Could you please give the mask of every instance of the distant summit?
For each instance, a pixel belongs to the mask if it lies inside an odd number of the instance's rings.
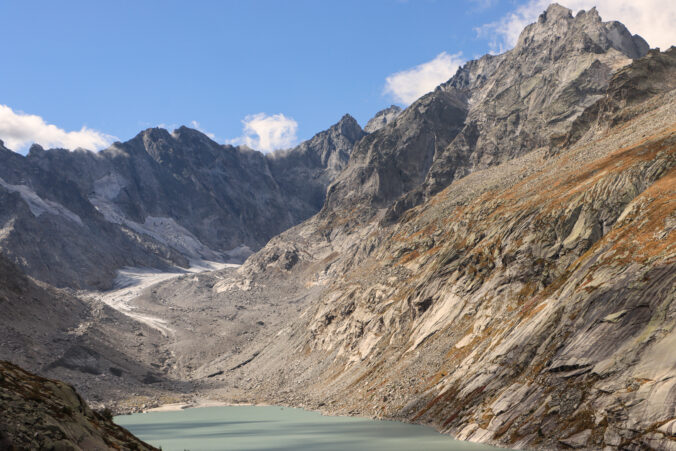
[[[391,106],[378,112],[374,117],[370,119],[364,128],[364,131],[368,133],[372,133],[382,128],[393,121],[399,116],[402,111],[400,107],[395,105],[391,105]]]

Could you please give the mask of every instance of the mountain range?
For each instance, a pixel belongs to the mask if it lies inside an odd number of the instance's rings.
[[[346,164],[353,146],[365,133],[353,118],[347,115],[335,125],[293,149],[266,155],[251,149],[218,144],[196,130],[182,127],[172,133],[160,128],[145,130],[128,142],[117,143],[98,153],[85,150],[43,149],[35,144],[25,157],[0,145],[0,203],[2,212],[0,246],[3,254],[30,275],[59,287],[110,289],[117,270],[124,267],[188,267],[191,260],[241,261],[277,234],[311,216],[321,208],[327,187]]]
[[[676,104],[676,46],[660,52],[618,22],[603,22],[595,9],[577,13],[554,3],[522,32],[514,49],[465,63],[452,78],[402,111],[395,106],[378,113],[363,129],[350,116],[293,149],[265,155],[246,148],[219,145],[197,131],[151,129],[99,153],[33,147],[25,157],[0,147],[1,250],[4,282],[1,305],[13,314],[3,319],[2,358],[74,384],[88,400],[126,412],[173,399],[203,397],[304,407],[332,414],[363,415],[424,423],[462,439],[519,449],[676,449]],[[181,272],[135,290],[119,283],[128,267],[187,268],[199,261],[227,262],[240,258],[244,264],[197,273]],[[38,337],[32,333],[48,310],[56,321]]]

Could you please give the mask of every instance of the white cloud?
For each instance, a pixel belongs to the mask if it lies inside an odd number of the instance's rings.
[[[433,90],[440,84],[450,79],[455,73],[460,65],[464,62],[461,57],[461,53],[451,55],[443,51],[434,59],[414,67],[391,75],[386,78],[384,93],[392,96],[396,101],[406,105],[409,105],[423,95]]]
[[[615,20],[622,22],[632,34],[639,34],[653,47],[660,47],[663,51],[676,44],[676,2],[667,2],[662,0],[586,0],[564,0],[562,3],[576,14],[581,9],[588,10],[595,6],[604,21]],[[537,17],[549,6],[551,0],[530,0],[495,22],[485,25],[477,29],[480,36],[490,37],[493,50],[501,52],[513,47],[517,41],[519,35],[525,26],[536,21]]]
[[[72,131],[68,132],[54,125],[46,123],[40,116],[27,114],[13,111],[9,106],[0,105],[0,137],[7,147],[15,151],[22,151],[32,144],[37,143],[46,148],[55,147],[73,149],[80,147],[91,150],[98,150],[108,146],[117,138],[83,126],[80,131]]]
[[[199,122],[198,122],[194,120],[190,122],[190,126],[194,129],[199,131],[207,136],[211,139],[215,141],[217,139],[216,138],[215,134],[209,132],[204,129],[200,126]]]
[[[244,126],[243,132],[243,136],[229,141],[232,144],[244,144],[251,148],[265,152],[292,147],[297,141],[296,135],[298,124],[293,118],[287,117],[283,114],[268,115],[264,113],[257,113],[259,114],[247,115],[242,122]]]
[[[163,128],[169,132],[171,132],[179,127],[179,125],[175,123],[172,124],[160,123],[153,126],[156,127]],[[147,127],[151,125],[148,123],[144,123],[141,127]]]

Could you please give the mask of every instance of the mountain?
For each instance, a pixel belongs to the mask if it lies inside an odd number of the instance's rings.
[[[401,108],[395,105],[391,105],[391,106],[378,112],[374,117],[369,120],[363,130],[368,133],[372,133],[382,128],[388,124],[392,122],[399,116],[401,112]]]
[[[157,449],[138,439],[123,428],[113,423],[112,419],[103,414],[92,411],[72,387],[62,382],[43,378],[27,372],[8,362],[0,361],[0,393],[3,408],[0,412],[0,446],[3,450],[26,449],[121,449],[152,450]]]
[[[347,164],[353,147],[365,134],[354,118],[346,114],[339,122],[327,130],[319,133],[309,140],[290,150],[274,152],[266,155],[271,174],[281,189],[287,196],[285,207],[290,210],[295,220],[290,226],[310,217],[320,210],[324,202],[327,188],[343,170]]]
[[[340,223],[330,230],[320,215],[282,234],[244,264],[236,281],[224,280],[236,299],[238,286],[254,291],[261,302],[283,302],[276,280],[293,279],[308,288],[299,317],[289,317],[272,342],[257,342],[249,349],[260,352],[244,371],[252,380],[246,388],[260,401],[306,406],[332,413],[368,415],[427,423],[463,439],[517,448],[670,449],[673,439],[676,357],[670,350],[676,342],[676,212],[674,178],[676,174],[676,47],[664,53],[653,51],[613,74],[606,92],[570,127],[573,137],[586,130],[576,143],[555,149],[543,145],[509,161],[471,172],[386,226],[374,221],[364,225]]]
[[[355,147],[347,167],[330,187],[322,212],[272,239],[234,274],[222,275],[213,289],[229,300],[254,292],[259,304],[294,305],[277,329],[259,334],[236,358],[226,355],[202,367],[203,375],[223,370],[223,386],[235,383],[255,401],[303,406],[331,413],[367,415],[426,423],[463,439],[519,448],[556,449],[671,449],[674,438],[676,356],[668,351],[676,342],[676,220],[674,177],[676,161],[676,49],[648,51],[644,41],[616,22],[602,22],[595,10],[576,14],[554,4],[523,32],[514,50],[467,63],[451,80],[411,105],[393,123],[363,138]],[[281,283],[291,280],[305,290],[284,292]]]
[[[326,187],[346,164],[353,145],[365,134],[351,116],[345,116],[335,125],[294,149],[267,155],[245,148],[218,144],[196,130],[182,127],[171,133],[159,128],[145,130],[128,142],[115,144],[98,153],[81,150],[71,152],[63,149],[44,150],[35,145],[25,157],[0,146],[0,203],[2,210],[0,245],[2,252],[29,274],[56,286],[109,288],[118,269],[127,266],[164,268],[189,265],[190,260],[241,259],[264,244],[273,236],[316,213],[323,203]]]
[[[75,295],[71,290],[62,290],[34,280],[22,273],[18,267],[0,255],[0,334],[0,360],[6,360],[40,375],[67,381],[78,387],[78,391],[94,405],[100,406],[103,400],[126,398],[132,389],[140,397],[159,394],[179,397],[186,384],[175,384],[172,377],[164,371],[171,363],[169,352],[158,346],[166,339],[160,331],[104,304],[88,297]],[[163,367],[158,361],[168,362]]]
[[[415,102],[400,115],[393,127],[382,128],[358,144],[346,170],[331,188],[323,213],[332,217],[331,212],[356,204],[364,218],[369,218],[385,207],[392,219],[441,190],[454,180],[477,170],[501,163],[549,143],[551,138],[565,132],[578,115],[602,96],[613,73],[649,51],[643,38],[632,34],[619,22],[603,22],[595,9],[573,15],[567,8],[554,4],[522,32],[514,49],[499,55],[488,55],[467,63],[447,82]]]
[[[119,406],[137,403],[140,394],[152,405],[173,394],[312,408],[331,414],[365,415],[427,424],[461,439],[525,449],[671,450],[676,436],[676,151],[676,47],[660,53],[617,22],[603,22],[594,9],[575,14],[555,3],[523,31],[514,50],[468,62],[447,82],[418,100],[381,128],[366,134],[349,116],[295,149],[265,156],[243,148],[219,146],[193,130],[150,130],[101,153],[32,150],[27,157],[0,151],[4,213],[3,252],[8,257],[2,301],[11,315],[4,320],[3,355],[42,372],[80,383],[86,396]],[[21,274],[44,257],[25,253],[39,237],[52,272],[76,249],[99,246],[80,227],[99,234],[103,225],[119,232],[119,243],[153,250],[129,254],[168,265],[209,252],[223,252],[237,243],[254,244],[252,231],[272,225],[264,212],[276,215],[279,230],[288,225],[276,206],[306,219],[274,236],[238,268],[182,275],[140,289],[108,293],[128,297],[124,313],[103,306],[96,296],[80,297]],[[55,310],[55,322],[33,344],[29,341],[48,308]],[[233,214],[230,205],[250,206],[256,217]],[[42,230],[71,231],[67,239],[49,237]],[[159,319],[162,329],[133,319]],[[233,182],[255,179],[246,189]]]

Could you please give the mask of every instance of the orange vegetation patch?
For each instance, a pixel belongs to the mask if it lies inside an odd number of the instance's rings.
[[[586,164],[571,171],[562,173],[557,171],[555,167],[549,167],[543,170],[552,175],[545,176],[543,172],[530,176],[511,187],[497,198],[498,204],[488,216],[494,218],[510,213],[526,212],[531,210],[551,213],[564,207],[576,196],[594,188],[598,182],[606,178],[623,172],[631,168],[656,159],[660,154],[667,158],[676,153],[676,147],[673,142],[676,131],[676,125],[658,134],[647,137],[632,145],[613,152],[605,157]],[[563,160],[571,160],[568,155]],[[534,187],[529,187],[532,183],[536,183]],[[562,160],[557,163],[562,164]]]
[[[615,263],[645,262],[651,259],[662,256],[668,260],[676,258],[676,239],[675,228],[667,230],[667,220],[676,221],[676,166],[634,200],[635,210],[624,219],[624,223],[607,234],[603,241],[613,245],[606,253]]]
[[[446,377],[448,373],[449,372],[441,370],[443,371],[439,371],[430,377],[426,379],[427,387],[431,387],[435,385],[445,377]]]
[[[582,192],[591,187],[597,182],[611,174],[622,173],[631,167],[645,162],[654,160],[662,151],[672,155],[676,151],[676,147],[667,137],[659,140],[646,143],[637,146],[619,150],[602,159],[589,164],[577,171],[575,175],[554,185],[544,195],[555,201],[551,203],[552,208],[568,202],[573,196]]]
[[[409,262],[419,257],[420,255],[419,251],[418,250],[414,250],[412,251],[407,253],[402,256],[399,261],[399,264],[404,264]]]
[[[541,311],[543,310],[546,304],[544,303],[537,303],[538,299],[536,298],[528,304],[521,309],[520,313],[523,320],[527,320],[531,319],[535,316]]]
[[[449,391],[440,394],[427,403],[412,419],[412,421],[415,421],[424,415],[430,409],[436,404],[443,399],[447,398],[450,394]]]
[[[410,235],[409,239],[414,239],[418,238],[422,236],[428,236],[437,231],[437,226],[435,223],[431,223],[417,232],[416,232],[411,235]]]

